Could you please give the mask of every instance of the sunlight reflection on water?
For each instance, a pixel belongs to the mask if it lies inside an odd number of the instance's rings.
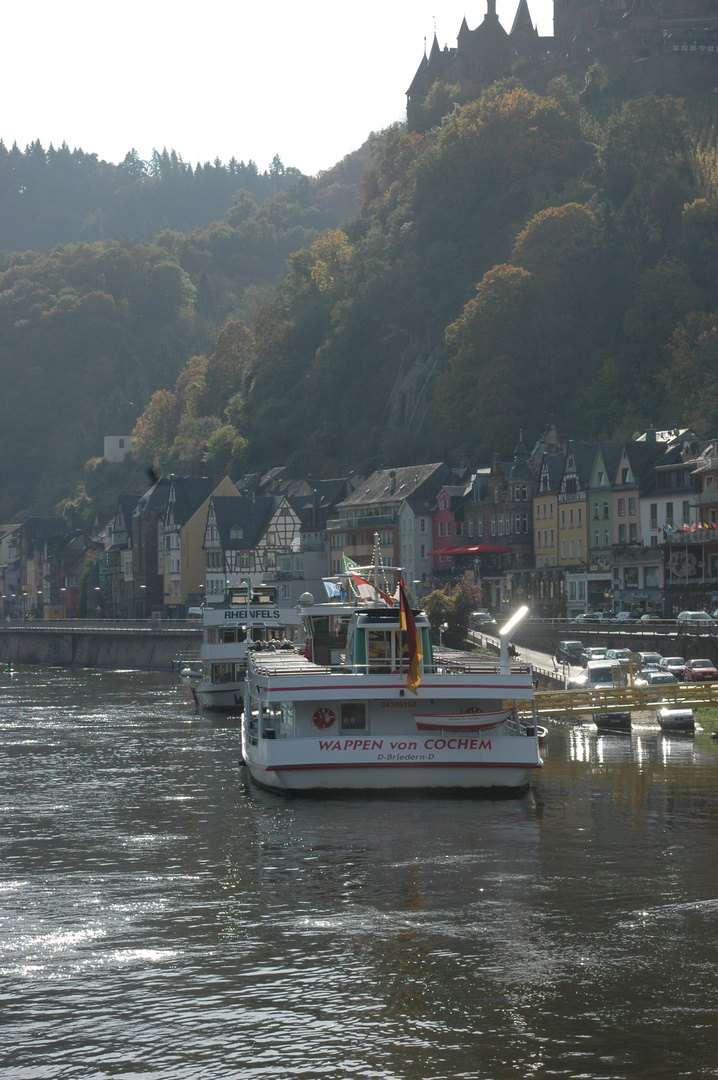
[[[714,1011],[718,974],[712,924],[718,906],[716,748],[710,741],[665,739],[647,726],[628,736],[599,736],[591,726],[551,725],[545,766],[526,799],[498,802],[428,798],[287,800],[249,787],[239,763],[239,732],[197,715],[185,688],[168,675],[16,672],[0,723],[0,834],[4,855],[0,870],[0,1067],[4,1080],[87,1080],[113,1076],[260,1080],[281,1077],[441,1080],[553,1076],[642,1080],[649,1077],[715,1076],[718,1040]]]

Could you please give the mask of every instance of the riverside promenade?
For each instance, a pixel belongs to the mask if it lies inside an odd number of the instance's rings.
[[[88,620],[71,621],[15,622],[0,623],[0,665],[19,664],[93,668],[171,671],[183,660],[198,659],[202,635],[202,627],[182,621],[136,620]]]

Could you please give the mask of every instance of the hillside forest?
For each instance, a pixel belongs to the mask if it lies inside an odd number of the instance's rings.
[[[539,95],[508,79],[462,103],[459,88],[445,88],[426,102],[433,118],[420,133],[399,124],[371,137],[367,146],[316,179],[290,175],[288,186],[264,198],[240,186],[220,220],[190,229],[165,228],[151,239],[111,238],[57,245],[50,251],[0,252],[0,350],[4,388],[0,406],[0,521],[59,506],[82,516],[109,510],[132,469],[191,469],[239,474],[280,464],[299,474],[323,475],[434,460],[488,462],[493,452],[509,453],[521,428],[527,443],[553,420],[566,435],[594,440],[624,438],[640,427],[690,424],[702,435],[718,434],[718,107],[713,100],[663,97],[619,98],[595,70],[581,87],[561,76]],[[113,467],[100,459],[103,431],[131,403],[138,416],[134,463]]]

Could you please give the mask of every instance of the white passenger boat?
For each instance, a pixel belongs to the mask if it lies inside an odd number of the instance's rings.
[[[245,585],[228,590],[221,605],[205,607],[203,615],[203,638],[200,651],[201,671],[200,683],[192,689],[197,704],[207,710],[228,713],[241,713],[244,705],[244,692],[248,652],[254,650],[283,648],[300,627],[296,610],[278,607],[276,586],[255,586],[252,591]]]
[[[517,793],[527,790],[533,772],[541,767],[531,665],[461,655],[433,657],[429,620],[424,613],[414,613],[404,605],[353,608],[328,604],[303,609],[307,655],[255,653],[248,659],[246,704],[242,729],[243,756],[251,778],[261,786],[286,792],[340,790],[366,791],[407,789]],[[347,622],[346,646],[343,651],[336,645]]]

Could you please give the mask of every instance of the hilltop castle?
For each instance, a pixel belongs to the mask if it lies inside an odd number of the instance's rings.
[[[528,0],[520,0],[510,32],[501,27],[496,11],[496,0],[487,0],[487,13],[477,29],[470,30],[464,17],[455,48],[440,48],[435,34],[430,54],[425,54],[407,92],[407,117],[410,128],[416,125],[421,104],[436,81],[446,84],[467,83],[486,84],[517,71],[538,90],[558,73],[584,70],[597,59],[612,80],[620,80],[627,93],[683,93],[691,89],[718,93],[718,6],[714,0],[554,0],[554,36],[540,37],[530,15]]]

